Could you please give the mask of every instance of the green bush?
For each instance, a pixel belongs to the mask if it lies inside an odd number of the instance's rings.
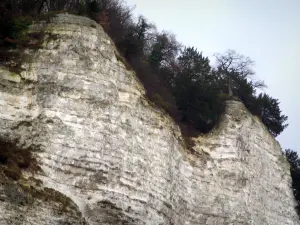
[[[27,41],[28,39],[28,37],[27,32],[29,27],[32,23],[33,19],[31,17],[25,16],[22,16],[18,17],[13,20],[13,24],[11,33],[11,37],[14,39],[16,39],[22,41]]]

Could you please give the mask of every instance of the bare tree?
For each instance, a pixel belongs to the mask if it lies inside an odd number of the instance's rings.
[[[222,75],[227,77],[228,83],[228,93],[231,97],[233,95],[232,86],[232,77],[233,75],[237,75],[242,78],[244,79],[248,78],[252,78],[252,75],[254,75],[254,70],[253,72],[252,68],[254,65],[254,60],[253,62],[250,58],[240,54],[236,53],[236,51],[232,50],[228,50],[223,54],[217,53],[213,55],[216,59],[216,65],[217,69],[221,74]],[[261,81],[254,81],[253,86],[256,88],[261,88],[265,87],[264,83]]]

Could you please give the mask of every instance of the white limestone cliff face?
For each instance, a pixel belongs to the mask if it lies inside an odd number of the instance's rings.
[[[24,71],[20,74],[12,74],[2,67],[0,72],[0,137],[9,140],[18,140],[17,145],[23,147],[35,146],[34,154],[42,170],[33,177],[42,181],[42,186],[61,194],[70,200],[70,210],[61,210],[59,200],[38,198],[31,200],[31,204],[20,204],[13,200],[14,196],[4,184],[0,184],[0,224],[88,224],[179,225],[292,225],[299,224],[299,220],[294,209],[295,203],[291,188],[291,181],[288,164],[282,155],[280,146],[268,132],[259,120],[250,114],[239,101],[228,101],[225,114],[218,127],[209,134],[198,137],[193,151],[185,149],[179,128],[166,114],[148,104],[144,96],[144,89],[135,76],[133,72],[126,69],[122,62],[117,60],[115,46],[99,25],[86,18],[61,13],[45,26],[46,34],[42,48],[35,52],[28,50],[27,54],[32,56],[23,63]],[[24,172],[25,177],[31,176],[29,172]],[[30,29],[38,29],[38,24]],[[22,191],[16,191],[18,197]],[[10,185],[19,185],[15,182]]]

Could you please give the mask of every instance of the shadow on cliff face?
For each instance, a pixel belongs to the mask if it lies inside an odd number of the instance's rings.
[[[140,221],[136,221],[138,220],[132,218],[125,214],[124,210],[113,203],[107,200],[97,202],[95,205],[89,206],[88,206],[86,210],[86,215],[87,213],[88,217],[93,218],[92,221],[94,221],[98,223],[99,224],[106,224],[123,225],[127,225],[140,224]],[[130,207],[125,211],[129,214],[131,210]]]
[[[14,180],[19,180],[22,176],[22,170],[29,170],[32,172],[38,171],[40,168],[38,167],[36,159],[33,157],[32,153],[32,149],[28,148],[23,149],[17,146],[17,144],[12,142],[9,142],[3,139],[0,139],[0,173],[4,174],[7,178]]]
[[[42,206],[45,210],[54,215],[59,215],[59,224],[77,224],[86,225],[88,224],[83,217],[77,205],[70,198],[56,190],[44,186],[42,181],[31,176],[23,176],[23,172],[30,172],[33,176],[36,172],[40,172],[42,171],[32,153],[33,148],[19,148],[16,141],[7,141],[0,137],[0,194],[2,198],[1,201],[8,205],[8,207],[15,207],[20,210],[17,216],[9,215],[5,219],[8,224],[23,224],[25,221],[31,224],[30,220],[24,212],[22,207],[26,207],[30,211],[34,212]]]

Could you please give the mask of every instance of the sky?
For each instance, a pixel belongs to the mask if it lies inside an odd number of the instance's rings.
[[[279,99],[282,112],[288,116],[288,121],[289,125],[277,139],[280,143],[283,149],[289,148],[300,152],[300,121],[297,116],[300,116],[300,71],[297,70],[300,63],[300,0],[191,0],[180,1],[178,0],[127,0],[128,5],[135,5],[134,15],[143,15],[151,22],[155,23],[158,29],[170,31],[176,35],[178,41],[186,46],[194,46],[206,56],[213,60],[213,54],[217,52],[222,53],[229,49],[233,49],[238,53],[249,57],[255,61],[254,71],[256,72],[255,78],[262,80],[266,83],[267,87],[263,90],[274,98]]]

